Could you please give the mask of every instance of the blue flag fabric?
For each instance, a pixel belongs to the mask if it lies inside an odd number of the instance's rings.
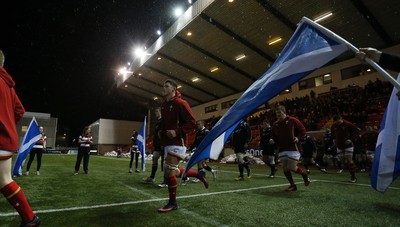
[[[380,192],[385,192],[390,185],[400,174],[400,107],[398,97],[396,96],[398,89],[394,88],[382,121],[380,131],[378,137],[371,174],[371,186],[376,190]],[[400,74],[396,80],[400,83]]]
[[[141,154],[142,167],[142,171],[145,171],[145,161],[146,143],[146,118],[145,116],[144,121],[140,130],[137,137],[137,142],[138,148]]]
[[[304,18],[299,24],[295,32],[271,68],[249,87],[235,103],[216,124],[199,145],[196,151],[186,165],[185,172],[200,161],[208,158],[217,159],[223,148],[224,144],[239,122],[251,112],[277,95],[282,91],[327,63],[347,50],[347,46],[340,37],[324,28],[324,31],[319,30],[309,19]]]
[[[24,136],[23,140],[19,148],[19,151],[16,159],[14,165],[12,173],[13,176],[21,176],[24,163],[27,156],[32,148],[41,137],[41,133],[38,125],[34,117],[31,121],[27,131]]]

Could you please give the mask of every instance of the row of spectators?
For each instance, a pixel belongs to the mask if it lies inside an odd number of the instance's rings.
[[[312,90],[309,95],[289,99],[278,102],[269,104],[253,113],[248,119],[248,123],[252,126],[259,126],[265,118],[269,119],[273,123],[276,119],[273,110],[275,106],[282,105],[286,106],[287,114],[298,118],[304,125],[308,131],[315,131],[330,127],[331,116],[335,114],[340,114],[343,118],[356,124],[359,128],[363,129],[365,125],[372,125],[376,130],[379,126],[381,117],[382,117],[393,87],[389,82],[383,82],[377,78],[375,82],[369,81],[364,88],[354,84],[344,89],[334,89],[329,92],[316,95]],[[221,117],[213,117],[206,120],[206,127],[211,128]]]

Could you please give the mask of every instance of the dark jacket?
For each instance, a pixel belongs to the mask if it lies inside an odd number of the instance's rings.
[[[238,152],[244,153],[245,151],[245,144],[249,144],[251,140],[251,130],[249,126],[245,121],[241,121],[234,131],[232,135],[232,143],[235,153],[240,153]]]

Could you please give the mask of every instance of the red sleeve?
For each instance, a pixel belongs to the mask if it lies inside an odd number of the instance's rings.
[[[297,136],[299,140],[304,139],[302,138],[306,137],[306,130],[303,124],[296,118],[292,117],[293,121],[294,121],[295,127],[297,131],[298,135]]]
[[[353,141],[353,142],[357,140],[359,137],[359,133],[360,131],[357,127],[350,123],[351,127],[351,141]]]
[[[180,117],[182,120],[182,124],[177,128],[176,133],[178,137],[181,137],[182,134],[186,134],[195,130],[196,130],[196,122],[192,111],[189,105],[186,101],[180,100],[181,105],[180,106]]]
[[[293,137],[297,137],[300,141],[301,140],[305,137],[306,137],[307,133],[306,129],[302,123],[298,119],[294,117],[290,117],[290,118],[293,122],[293,130],[297,130],[294,132],[293,133]]]

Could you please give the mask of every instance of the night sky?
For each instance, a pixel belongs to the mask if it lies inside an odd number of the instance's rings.
[[[156,40],[156,30],[161,27],[165,30],[174,20],[172,13],[175,6],[182,6],[185,11],[189,5],[187,0],[68,0],[54,1],[46,0],[39,1],[8,1],[7,5],[2,4],[0,16],[2,22],[0,43],[0,47],[6,55],[5,68],[12,77],[16,83],[16,90],[26,110],[32,112],[44,112],[58,118],[58,134],[68,133],[70,141],[78,135],[82,128],[100,118],[128,120],[142,120],[147,110],[135,104],[117,90],[114,78],[117,74],[118,69],[129,61],[133,59],[133,47],[139,45],[149,45]]]

